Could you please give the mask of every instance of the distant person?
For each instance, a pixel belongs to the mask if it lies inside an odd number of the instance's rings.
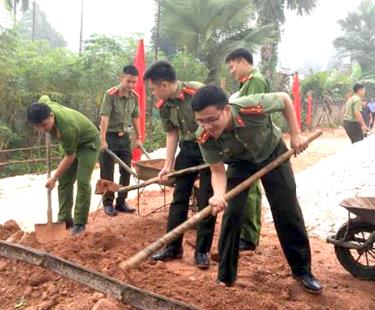
[[[371,126],[370,125],[371,120],[372,122],[372,117],[371,112],[366,101],[367,100],[362,100],[362,113],[361,111],[362,117],[367,127]]]
[[[368,103],[368,107],[371,113],[371,117],[370,126],[369,126],[372,130],[375,120],[375,103],[374,98],[371,98],[370,102]]]
[[[42,96],[37,103],[32,104],[27,111],[27,119],[31,123],[39,130],[44,133],[49,132],[53,138],[60,142],[64,151],[65,155],[55,171],[53,176],[47,180],[46,187],[51,190],[55,187],[58,180],[58,190],[59,206],[58,221],[65,222],[67,228],[73,227],[71,231],[72,235],[78,234],[84,231],[88,219],[91,197],[91,176],[98,158],[100,140],[98,131],[94,124],[85,116],[79,112],[59,104],[50,100],[49,96]],[[73,185],[77,179],[77,193],[75,201],[74,222],[72,218],[73,198]]]
[[[362,116],[362,99],[365,94],[365,89],[362,83],[356,83],[353,88],[354,95],[347,100],[345,105],[344,122],[344,127],[352,143],[355,143],[359,141],[363,140],[365,131],[367,133],[368,128]]]
[[[129,127],[133,126],[136,136],[137,143],[141,143],[141,139],[139,122],[138,96],[133,89],[138,79],[138,71],[136,67],[132,65],[126,65],[123,69],[120,79],[120,84],[111,88],[105,93],[101,107],[100,128],[101,147],[100,160],[100,178],[113,181],[114,177],[114,159],[104,150],[108,148],[113,152],[127,165],[131,166],[131,147]],[[130,213],[134,212],[135,208],[130,207],[126,202],[127,192],[121,192],[117,194],[115,207],[113,205],[114,193],[104,193],[103,198],[104,212],[110,216],[116,216],[117,212]],[[130,174],[120,165],[119,171],[120,175],[119,185],[124,186],[129,185],[130,179]]]

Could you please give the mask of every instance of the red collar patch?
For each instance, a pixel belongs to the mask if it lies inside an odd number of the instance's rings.
[[[208,131],[204,130],[197,138],[198,143],[201,145],[203,144],[209,139],[210,135]]]
[[[241,115],[237,115],[235,118],[236,123],[238,127],[243,127],[245,126],[245,122],[243,120],[240,116]]]
[[[164,105],[166,101],[161,99],[159,100],[155,103],[155,107],[158,109],[159,109]]]

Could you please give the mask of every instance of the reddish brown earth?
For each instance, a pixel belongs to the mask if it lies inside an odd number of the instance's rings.
[[[195,231],[191,230],[185,235],[183,260],[166,263],[143,263],[140,269],[131,271],[130,275],[138,287],[167,296],[204,309],[312,309],[375,309],[375,283],[358,280],[345,271],[337,261],[332,246],[319,239],[311,238],[314,272],[324,286],[323,295],[315,296],[305,292],[291,277],[289,268],[283,256],[272,224],[264,224],[261,236],[261,244],[255,252],[249,252],[240,256],[238,279],[235,286],[231,288],[222,287],[215,284],[217,265],[214,261],[208,271],[198,270],[193,264]],[[161,236],[165,231],[167,209],[163,208],[158,212],[145,216],[151,211],[164,204],[162,192],[147,192],[140,197],[140,211],[142,216],[121,214],[114,218],[106,216],[102,210],[98,210],[96,214],[91,214],[87,231],[80,236],[72,237],[61,242],[52,242],[40,245],[33,234],[27,235],[20,243],[42,249],[127,282],[126,276],[117,267],[119,262],[129,257]],[[0,258],[0,309],[53,309],[68,310],[91,309],[98,300],[105,296],[93,290],[38,267],[34,267],[23,263]],[[330,132],[312,144],[310,149],[303,155],[292,160],[295,170],[299,171],[334,152],[347,143],[346,137],[341,130],[337,130],[334,137]],[[14,222],[0,227],[0,239],[6,239],[19,229]],[[218,220],[212,253],[216,253],[217,241],[220,225]],[[108,298],[121,309],[132,309],[132,307],[121,304]],[[170,200],[172,190],[167,190],[167,200]],[[136,200],[131,203],[136,206]]]

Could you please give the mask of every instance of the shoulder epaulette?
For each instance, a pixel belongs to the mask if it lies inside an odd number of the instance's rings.
[[[203,131],[197,138],[198,143],[201,145],[205,143],[209,138],[210,136],[209,132],[205,130],[203,130]]]
[[[118,91],[118,88],[117,87],[114,87],[110,88],[108,91],[107,89],[107,93],[111,96],[115,95]]]
[[[133,88],[131,91],[135,96],[139,98],[140,96]]]
[[[264,114],[264,110],[262,105],[260,104],[258,104],[254,106],[250,106],[242,108],[239,111],[241,114],[250,115]]]
[[[183,87],[182,91],[186,94],[193,96],[197,91],[198,89],[186,86],[184,87]]]
[[[166,101],[161,99],[159,100],[155,103],[156,108],[159,109],[164,105]]]

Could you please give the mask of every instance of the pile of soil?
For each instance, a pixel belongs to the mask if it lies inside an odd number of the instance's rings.
[[[323,294],[318,296],[307,293],[292,279],[289,268],[282,253],[273,225],[264,223],[262,230],[260,246],[253,252],[246,252],[240,255],[238,278],[235,286],[230,288],[219,286],[215,282],[217,274],[217,263],[213,261],[209,270],[203,271],[196,268],[193,263],[196,230],[189,231],[184,237],[184,254],[183,259],[166,263],[161,262],[155,263],[148,261],[129,273],[136,286],[205,309],[369,309],[375,309],[375,283],[358,280],[345,271],[337,261],[332,246],[317,238],[311,238],[314,274],[321,280],[324,287]],[[165,201],[161,191],[145,192],[140,198],[138,214],[120,214],[115,217],[107,217],[101,209],[90,215],[87,231],[78,236],[68,238],[62,241],[39,244],[34,234],[28,234],[20,243],[41,249],[124,281],[128,282],[127,278],[118,267],[120,263],[164,234],[168,207],[162,207]],[[75,309],[92,309],[96,303],[106,297],[102,294],[46,270],[23,263],[0,258],[0,309]],[[17,226],[7,224],[0,227],[0,239],[6,239],[17,231]],[[216,227],[214,245],[211,253],[217,253],[217,242],[220,226],[220,218]],[[116,309],[131,309],[133,308],[108,298]],[[172,189],[167,189],[166,195],[167,202],[171,199]],[[137,200],[128,202],[136,207]],[[158,212],[149,213],[159,207]],[[336,138],[329,137],[332,143]]]

